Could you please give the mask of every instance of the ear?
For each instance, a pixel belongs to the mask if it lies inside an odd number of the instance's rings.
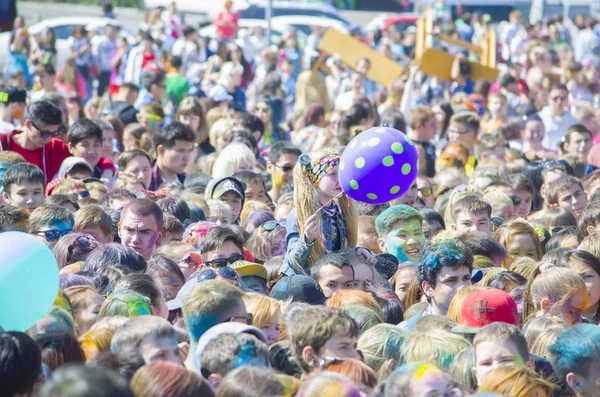
[[[210,374],[207,380],[210,386],[214,392],[217,392],[219,388],[221,380],[221,376],[216,374]]]
[[[421,289],[423,290],[424,294],[428,296],[429,297],[433,296],[433,294],[434,292],[432,287],[429,282],[424,280],[421,284]]]
[[[267,161],[266,164],[266,169],[269,174],[272,174],[273,172],[273,163],[272,163],[269,161]]]
[[[378,238],[377,243],[379,248],[382,253],[387,253],[387,249],[385,240],[381,238]]]
[[[114,242],[114,235],[115,234],[111,233],[107,236],[106,243],[109,243]]]
[[[155,247],[158,247],[160,245],[161,241],[164,236],[164,230],[161,230],[158,234],[158,239],[156,243]]]
[[[74,155],[75,148],[74,147],[72,144],[72,143],[69,142],[68,145],[68,149],[72,156],[73,155]]]
[[[316,363],[316,355],[312,347],[310,346],[305,346],[302,351],[302,359],[310,366],[314,366]]]
[[[550,300],[551,299],[545,298],[543,299],[542,299],[540,303],[540,307],[544,313],[547,313],[550,309],[552,304]]]
[[[541,196],[544,200],[545,202],[545,184],[542,184],[540,187],[540,194]]]
[[[156,150],[158,155],[164,155],[165,149],[163,145],[159,145]]]
[[[11,201],[9,194],[5,191],[2,193],[2,197],[6,203],[11,204],[12,204]]]
[[[455,224],[451,224],[450,227],[451,230],[455,232],[457,231],[457,225]]]
[[[595,226],[591,226],[591,225],[586,227],[586,232],[587,230],[588,235],[594,233],[596,228]],[[4,194],[6,194],[5,192]],[[6,198],[5,199],[6,201]]]
[[[583,392],[583,388],[582,380],[579,375],[575,374],[576,373],[569,372],[566,376],[565,378],[566,382],[570,388],[579,394],[579,393]]]

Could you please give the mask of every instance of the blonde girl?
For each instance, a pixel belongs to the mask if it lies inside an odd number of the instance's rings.
[[[524,299],[523,320],[526,321],[530,319],[544,315],[556,315],[562,317],[569,326],[582,322],[582,314],[588,303],[588,290],[582,278],[574,271],[568,268],[556,267],[549,267],[541,272],[538,276],[530,280],[526,288],[524,295]]]
[[[340,160],[339,152],[331,149],[325,149],[310,155],[302,154],[293,170],[294,194],[294,207],[287,217],[287,235],[286,239],[288,249],[282,270],[282,274],[309,274],[311,265],[326,252],[338,251],[346,247],[355,247],[357,242],[357,213],[353,203],[342,191],[338,177],[338,168]],[[374,262],[373,257],[367,250],[358,248],[357,253],[362,256],[370,262]]]
[[[284,302],[256,293],[249,293],[244,297],[244,301],[247,311],[253,315],[252,325],[260,329],[266,337],[269,346],[280,341],[281,336],[280,329],[280,318]]]
[[[522,219],[518,219],[502,225],[496,230],[494,237],[499,243],[508,251],[502,263],[502,267],[509,270],[512,262],[518,258],[523,257],[528,257],[537,261],[541,260],[543,254],[539,235],[533,227],[526,221]]]
[[[215,178],[220,178],[229,177],[240,171],[252,171],[255,165],[256,159],[254,154],[245,144],[237,142],[233,142],[226,146],[217,157],[212,167],[212,176]]]

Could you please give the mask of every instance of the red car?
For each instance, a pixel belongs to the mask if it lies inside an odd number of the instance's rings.
[[[379,29],[383,32],[387,31],[390,27],[394,26],[398,32],[404,32],[408,27],[416,25],[416,22],[420,16],[420,14],[414,13],[400,13],[398,14],[387,14],[381,15],[377,17],[368,24],[366,28],[367,31],[377,29]]]

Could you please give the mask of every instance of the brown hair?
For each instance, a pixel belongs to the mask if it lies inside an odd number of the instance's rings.
[[[198,131],[193,131],[197,136],[197,143],[200,144],[208,139],[208,133],[209,129],[206,114],[203,106],[199,99],[194,97],[186,97],[180,103],[175,116],[175,120],[179,120],[180,116],[198,116],[200,119],[200,123]]]
[[[63,292],[68,296],[71,303],[73,318],[78,329],[81,330],[81,315],[84,310],[93,303],[100,296],[92,286],[83,285],[66,288]]]
[[[425,106],[419,106],[412,109],[410,115],[410,121],[409,125],[411,129],[415,129],[424,124],[430,119],[436,115],[431,109],[431,107]]]
[[[165,396],[176,397],[198,396],[211,397],[215,395],[208,383],[198,374],[189,370],[182,366],[169,362],[156,362],[151,364],[143,366],[137,370],[131,380],[131,387],[136,397],[161,397]]]
[[[476,138],[480,129],[480,117],[476,113],[472,112],[461,112],[453,115],[450,120],[450,124],[454,123],[461,124],[466,128],[474,132]]]
[[[346,359],[334,360],[325,364],[324,370],[330,372],[341,374],[347,377],[357,384],[361,384],[370,388],[374,388],[378,382],[378,377],[374,370],[360,360],[351,358],[344,358]],[[320,372],[320,369],[317,369],[312,372],[316,373]]]
[[[134,199],[124,206],[121,212],[120,221],[122,222],[125,217],[127,213],[131,212],[136,215],[144,217],[150,215],[154,217],[160,231],[163,227],[163,221],[164,223],[163,213],[159,206],[153,201],[149,199]]]
[[[494,322],[483,327],[478,331],[473,340],[473,345],[476,353],[477,345],[482,342],[512,342],[518,350],[521,359],[525,362],[527,362],[529,358],[529,351],[527,342],[523,334],[517,326],[502,322]]]
[[[380,318],[383,318],[383,311],[373,296],[369,293],[363,291],[351,289],[344,290],[340,290],[333,293],[331,297],[327,300],[326,305],[330,307],[342,308],[350,306],[357,306],[355,305],[366,307],[375,311]]]
[[[75,221],[73,229],[84,234],[86,230],[100,228],[104,235],[108,236],[113,233],[112,225],[112,220],[109,214],[103,210],[101,206],[97,205],[88,205],[75,212]]]
[[[119,156],[118,161],[118,165],[120,170],[124,170],[126,168],[130,161],[137,157],[145,157],[151,165],[152,160],[149,154],[145,151],[141,149],[132,149],[134,150],[123,151]]]
[[[540,375],[533,371],[523,366],[509,365],[503,365],[489,372],[478,389],[478,393],[490,393],[497,394],[509,397],[516,397],[529,396],[533,390],[542,389],[544,393],[544,397],[551,397],[553,391],[556,387],[554,384],[546,380]]]

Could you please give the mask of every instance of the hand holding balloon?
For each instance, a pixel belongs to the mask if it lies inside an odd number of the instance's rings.
[[[342,154],[339,169],[340,184],[344,192],[353,199],[371,204],[379,204],[386,203],[403,195],[410,189],[418,174],[418,154],[413,142],[404,133],[389,127],[374,127],[359,134],[351,141]]]

